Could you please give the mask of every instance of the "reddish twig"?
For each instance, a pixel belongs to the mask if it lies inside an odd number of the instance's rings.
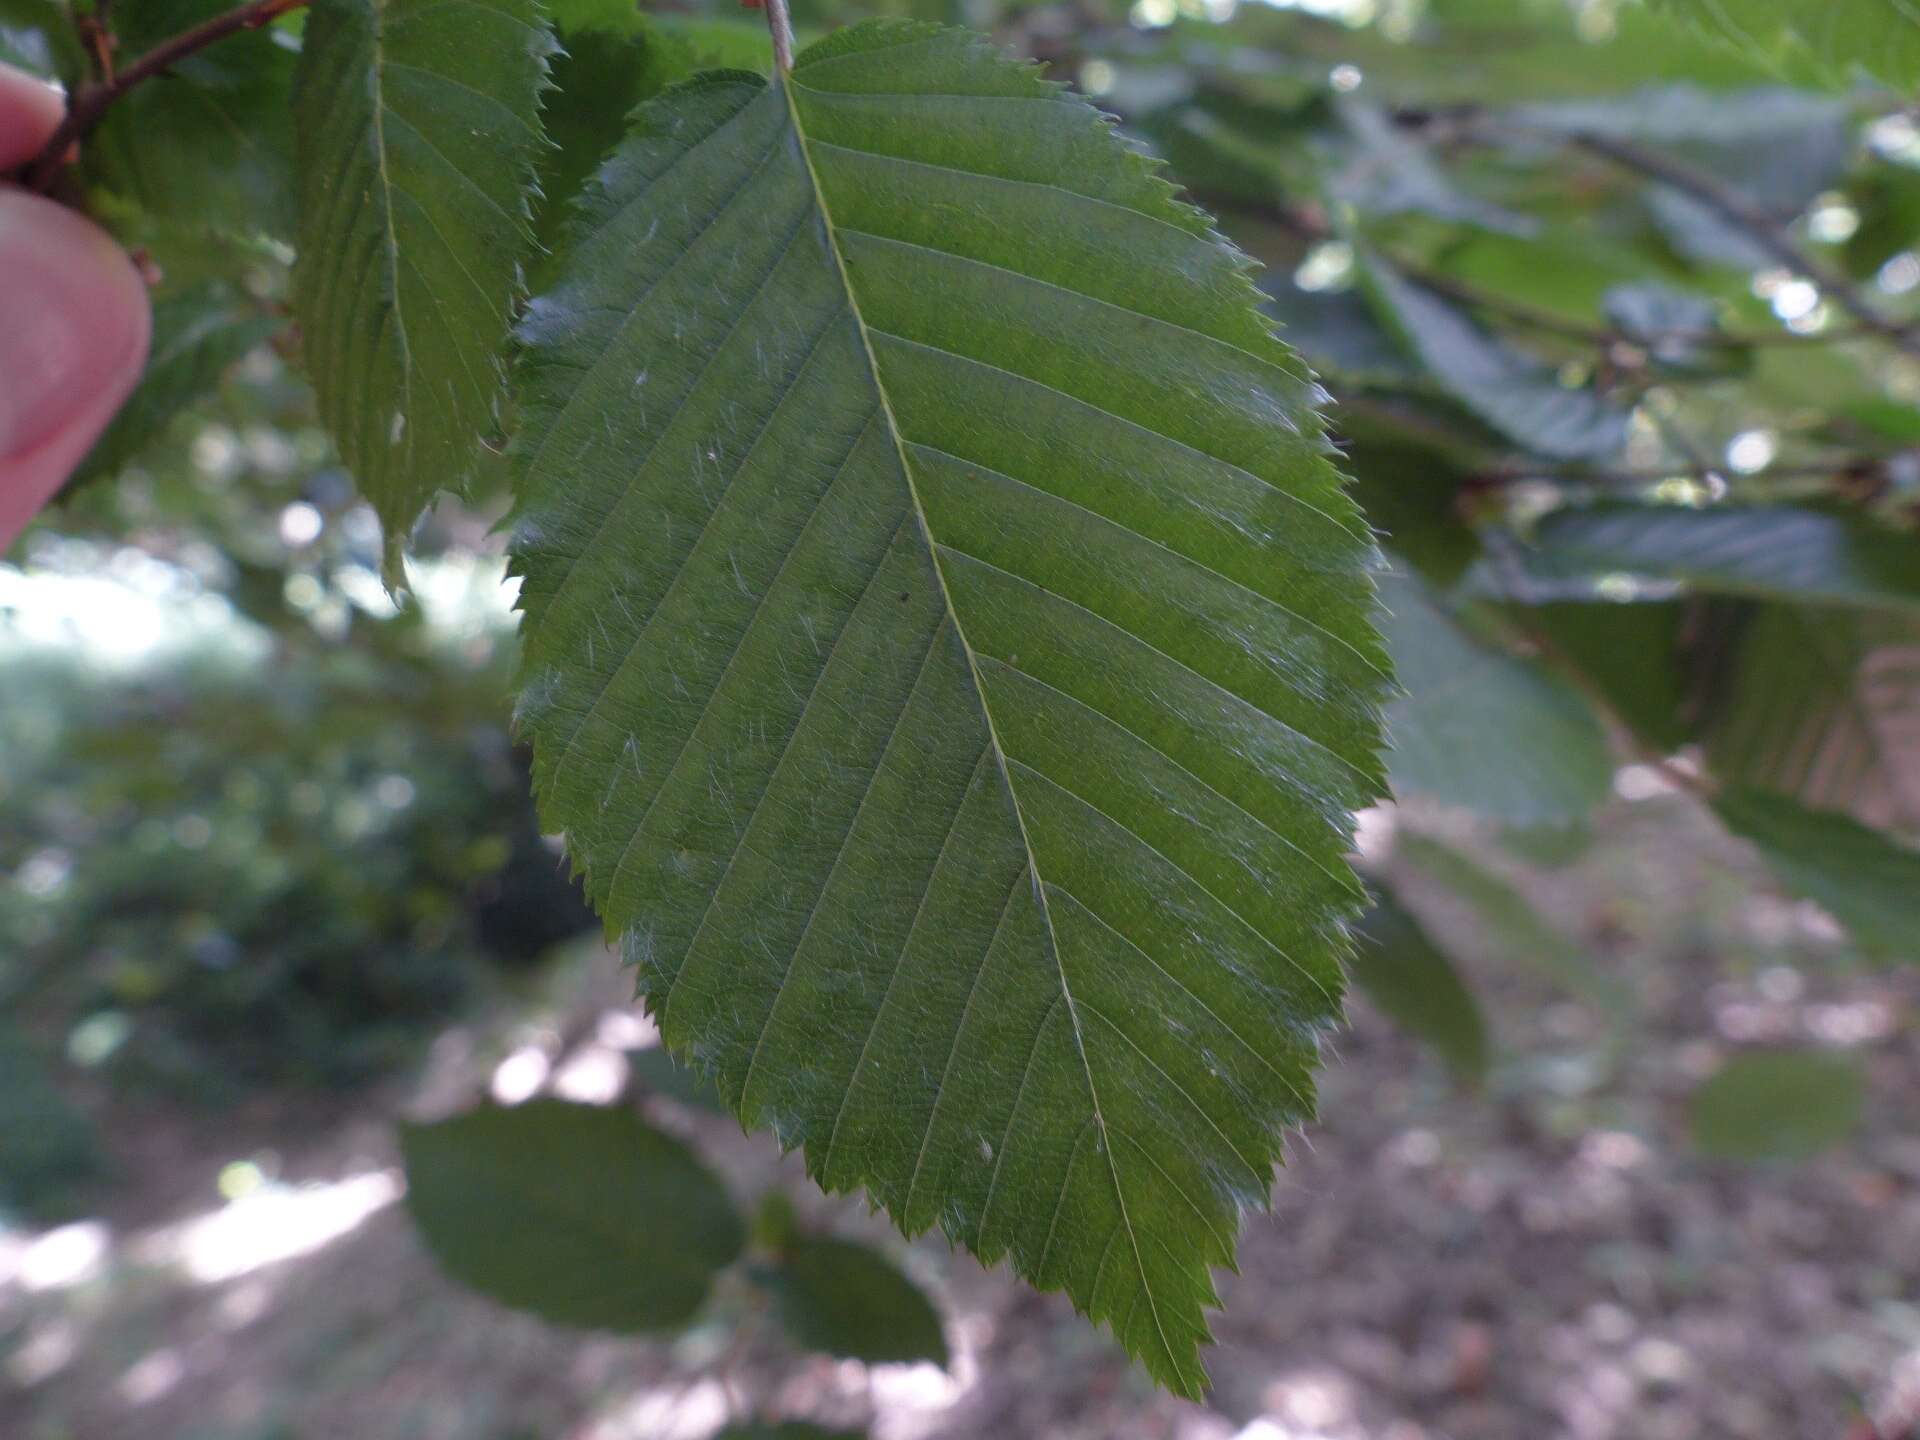
[[[113,105],[131,89],[200,50],[232,34],[265,26],[280,16],[305,5],[309,0],[252,0],[249,4],[212,18],[169,39],[99,83],[81,87],[71,98],[66,116],[41,152],[21,170],[24,185],[41,193],[49,193],[65,168],[75,146],[89,135]]]

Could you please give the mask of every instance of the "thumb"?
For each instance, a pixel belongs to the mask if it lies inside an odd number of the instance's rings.
[[[81,461],[136,384],[145,362],[152,328],[145,286],[126,254],[103,232],[77,213],[35,194],[0,188],[0,554],[4,552]]]

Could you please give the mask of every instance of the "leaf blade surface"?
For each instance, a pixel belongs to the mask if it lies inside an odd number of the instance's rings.
[[[1379,792],[1375,711],[1385,660],[1368,622],[1372,544],[1327,460],[1312,381],[1261,321],[1242,260],[1085,106],[955,30],[903,24],[846,30],[805,52],[788,82],[716,73],[649,105],[584,202],[562,279],[528,312],[515,553],[528,639],[521,705],[546,819],[565,830],[594,902],[625,944],[668,1043],[702,1063],[746,1121],[770,1124],[829,1189],[866,1187],[910,1234],[933,1226],[1105,1319],[1159,1379],[1197,1394],[1212,1264],[1228,1263],[1237,1208],[1263,1202],[1284,1129],[1307,1111],[1314,1038],[1336,1013],[1345,918],[1360,898],[1341,857],[1351,809]]]

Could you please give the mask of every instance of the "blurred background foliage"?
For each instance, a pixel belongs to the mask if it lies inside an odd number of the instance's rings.
[[[1750,899],[1787,908],[1831,971],[1867,973],[1920,960],[1920,23],[1877,0],[1702,5],[1684,0],[1149,0],[798,2],[803,33],[879,12],[976,25],[1107,108],[1255,261],[1275,320],[1323,378],[1347,469],[1383,542],[1382,614],[1404,692],[1393,705],[1395,799],[1363,826],[1361,863],[1377,893],[1354,976],[1379,1009],[1424,1039],[1461,1084],[1499,1088],[1503,1040],[1476,997],[1477,968],[1529,967],[1606,1018],[1614,1050],[1645,1044],[1632,986],[1609,957],[1537,904],[1621,807],[1670,798],[1702,808],[1766,866]],[[346,1087],[404,1070],[437,1028],[591,922],[533,818],[506,701],[514,637],[492,525],[505,507],[499,470],[422,525],[407,604],[381,588],[377,527],[330,454],[286,354],[288,142],[270,115],[299,35],[298,17],[197,57],[196,88],[151,85],[89,145],[79,176],[85,202],[138,249],[157,280],[155,367],[65,497],[0,570],[0,1202],[27,1217],[78,1214],[107,1159],[88,1125],[130,1088],[220,1107],[262,1087]],[[766,67],[761,23],[733,8],[554,0],[561,35],[539,232],[549,243],[632,106],[705,65]],[[1846,1046],[1801,1038],[1794,1048],[1752,1047],[1701,1084],[1687,1111],[1701,1153],[1743,1161],[1814,1156],[1856,1130],[1868,1101]],[[84,63],[62,0],[0,0],[0,58],[53,74]],[[130,6],[122,35],[163,35],[222,7],[208,0]]]

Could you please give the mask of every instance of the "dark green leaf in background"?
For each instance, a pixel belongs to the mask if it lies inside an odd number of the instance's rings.
[[[309,11],[294,98],[300,180],[294,299],[320,409],[344,459],[387,530],[389,581],[397,580],[399,551],[418,513],[442,490],[460,492],[473,470],[482,438],[493,431],[505,380],[501,361],[523,266],[531,253],[530,204],[536,163],[543,149],[538,106],[553,45],[535,0],[319,0]]]
[[[1310,377],[1268,331],[1243,262],[1088,106],[961,32],[909,24],[846,29],[806,51],[789,81],[715,74],[652,102],[589,196],[560,281],[529,308],[514,552],[526,624],[522,711],[546,822],[565,831],[591,897],[624,943],[668,1043],[705,1067],[746,1122],[770,1125],[830,1190],[865,1186],[911,1234],[931,1227],[1048,1288],[1064,1287],[1170,1387],[1196,1395],[1213,1266],[1230,1262],[1238,1209],[1264,1202],[1285,1129],[1309,1111],[1316,1037],[1337,1012],[1343,920],[1361,899],[1342,858],[1352,810],[1380,792],[1376,717],[1386,660],[1368,622],[1372,542],[1329,462]]]
[[[1553,513],[1539,526],[1536,537],[1543,569],[1619,572],[1683,582],[1699,592],[1920,611],[1920,539],[1847,512],[1792,506],[1726,505],[1701,509],[1681,506],[1605,503]]]
[[[1383,626],[1404,693],[1387,708],[1391,773],[1395,791],[1422,794],[1517,825],[1563,822],[1585,816],[1608,795],[1614,767],[1605,732],[1582,695],[1540,663],[1508,650],[1485,607],[1453,608],[1419,578],[1397,570],[1383,585]]]
[[[1864,1081],[1858,1066],[1846,1056],[1806,1049],[1781,1049],[1738,1053],[1693,1092],[1688,1105],[1689,1126],[1696,1145],[1709,1157],[1744,1162],[1808,1159],[1844,1141],[1858,1126],[1865,1105]]]
[[[888,1259],[868,1246],[846,1241],[803,1237],[790,1240],[776,1261],[754,1271],[755,1278],[774,1295],[782,1324],[796,1343],[809,1350],[871,1363],[930,1361],[945,1366],[949,1355],[938,1314],[922,1291]]]
[[[1349,966],[1353,979],[1380,1010],[1432,1048],[1463,1083],[1476,1087],[1485,1077],[1489,1048],[1486,1027],[1478,1003],[1449,958],[1410,914],[1391,898],[1380,894],[1359,928],[1358,943]]]
[[[717,1434],[713,1440],[861,1440],[867,1432],[824,1428],[810,1423],[797,1421],[730,1426]]]
[[[1739,623],[1725,660],[1715,666],[1702,725],[1710,770],[1729,783],[1787,794],[1818,810],[1843,811],[1876,828],[1920,832],[1920,620],[1888,612],[1767,603]]]
[[[1812,810],[1787,796],[1739,788],[1714,797],[1714,810],[1734,833],[1755,844],[1770,867],[1793,892],[1817,902],[1843,924],[1864,952],[1892,962],[1920,962],[1920,853],[1840,813]]]
[[[736,1259],[744,1240],[743,1224],[720,1184],[682,1143],[649,1127],[630,1110],[537,1099],[513,1108],[485,1107],[447,1121],[401,1128],[410,1210],[433,1254],[454,1278],[502,1302],[556,1323],[625,1333],[671,1328],[687,1321],[704,1301],[714,1274]]]
[[[1561,460],[1600,460],[1614,455],[1626,442],[1629,413],[1589,388],[1564,386],[1554,369],[1522,353],[1482,328],[1452,303],[1376,258],[1366,264],[1367,285],[1382,313],[1437,382],[1477,416],[1527,450]]]

